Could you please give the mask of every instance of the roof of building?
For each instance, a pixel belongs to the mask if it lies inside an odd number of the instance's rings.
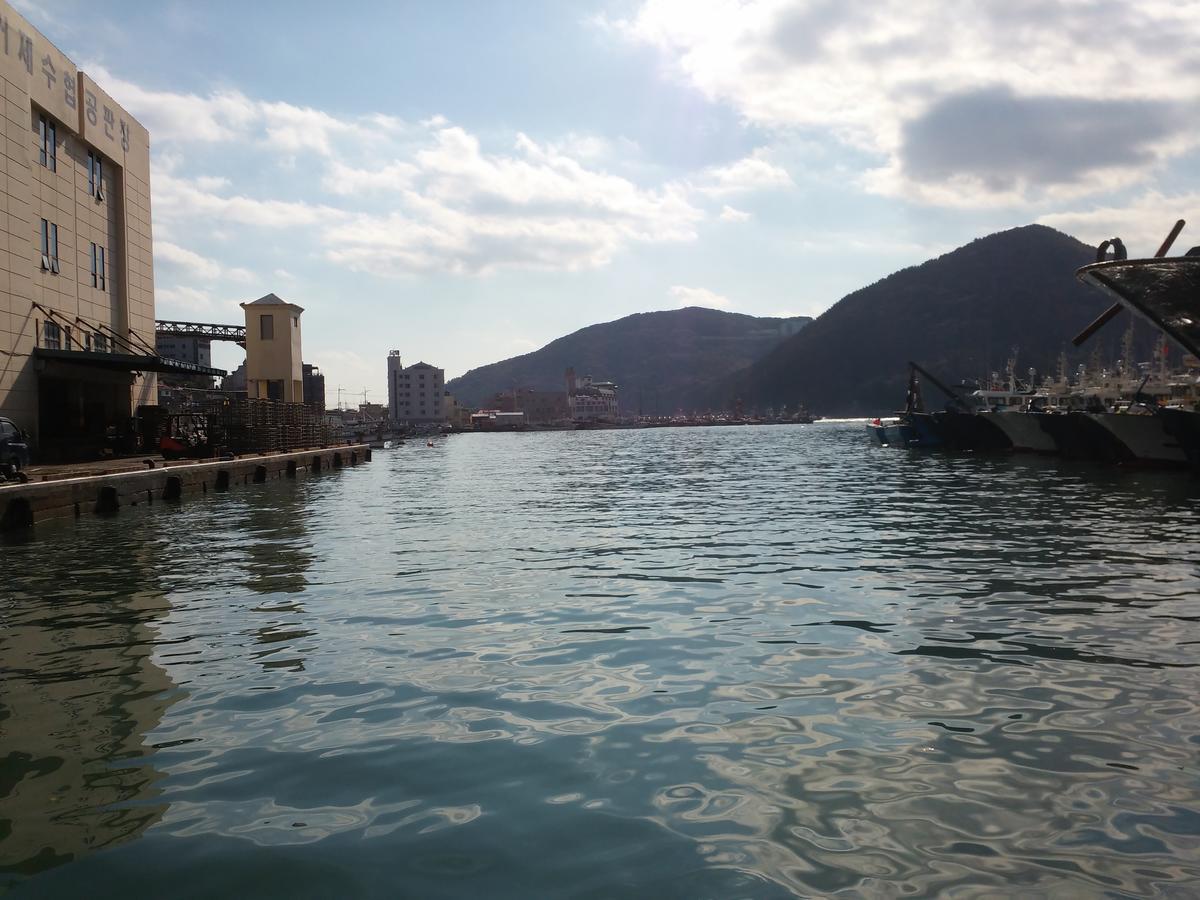
[[[301,307],[284,300],[272,292],[265,295],[256,300],[240,304],[243,307],[254,305],[281,305],[295,308],[304,311]]]
[[[427,363],[421,361],[404,368],[407,370],[409,370],[421,368],[426,369],[437,369],[437,367]]]

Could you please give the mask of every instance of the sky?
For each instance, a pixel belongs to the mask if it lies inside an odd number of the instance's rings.
[[[242,302],[273,292],[301,306],[305,359],[324,370],[329,406],[386,401],[386,355],[397,348],[406,365],[423,360],[456,374],[532,350],[579,328],[637,312],[701,305],[754,315],[817,315],[851,291],[995,231],[1039,221],[1093,244],[1119,234],[1134,255],[1151,255],[1176,219],[1194,217],[1177,250],[1200,242],[1200,2],[1095,0],[871,0],[734,0],[345,2],[15,0],[14,5],[150,130],[157,317],[239,324]],[[232,369],[243,357],[235,345],[214,344],[214,365]]]

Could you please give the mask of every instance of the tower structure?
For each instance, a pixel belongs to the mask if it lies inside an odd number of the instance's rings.
[[[268,399],[299,403],[304,401],[303,374],[300,317],[304,309],[271,293],[252,302],[240,304],[244,310],[246,325],[246,389],[249,399]]]

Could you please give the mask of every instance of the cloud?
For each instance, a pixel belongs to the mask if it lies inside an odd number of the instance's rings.
[[[160,318],[168,318],[177,310],[189,312],[196,312],[207,311],[213,308],[213,301],[209,293],[203,290],[185,286],[175,286],[173,287],[157,287],[155,291],[156,313]]]
[[[743,222],[748,221],[752,218],[751,213],[734,208],[728,205],[724,205],[721,210],[719,216],[720,220],[730,222]]]
[[[668,288],[668,294],[677,302],[679,307],[703,307],[719,309],[729,309],[733,304],[730,299],[705,288],[691,287],[676,285]]]
[[[406,161],[396,161],[383,168],[399,176],[378,181],[370,170],[341,170],[344,185],[374,192],[390,190],[396,193],[393,211],[357,214],[325,230],[329,259],[356,269],[394,276],[432,270],[483,276],[504,268],[575,270],[604,265],[629,244],[693,240],[704,212],[692,204],[684,187],[670,183],[658,189],[645,189],[624,178],[588,167],[553,144],[541,144],[519,133],[509,153],[488,153],[475,135],[437,118],[425,143]]]
[[[204,220],[209,227],[214,222],[276,228],[290,228],[322,224],[344,218],[347,214],[335,208],[306,202],[251,198],[243,195],[224,196],[201,186],[201,181],[179,178],[166,174],[155,173],[152,179],[154,214],[170,222]]]
[[[696,181],[696,189],[706,194],[717,197],[766,189],[790,187],[794,184],[787,170],[767,160],[767,151],[760,149],[749,156],[725,166],[711,167],[703,171]]]
[[[322,111],[286,103],[255,100],[236,90],[215,91],[207,95],[152,90],[118,77],[102,66],[84,66],[86,70],[148,129],[155,142],[186,144],[190,142],[212,143],[254,140],[284,154],[311,151],[323,156],[332,156],[335,138],[360,128],[360,124],[341,120]]]
[[[1200,66],[1195,65],[1194,47],[1200,44],[1200,7],[1193,3],[1114,3],[1109,0],[1013,0],[1007,3],[949,4],[935,0],[881,0],[868,4],[809,0],[722,0],[698,6],[689,0],[645,0],[632,16],[609,24],[632,41],[657,47],[677,74],[713,101],[731,105],[748,123],[797,137],[822,133],[880,160],[877,171],[861,183],[872,190],[934,203],[1012,204],[1058,190],[1109,189],[1104,176],[1117,171],[1126,183],[1148,177],[1162,161],[1200,146],[1200,122],[1194,113],[1200,96]],[[1055,160],[1035,158],[1039,146],[1058,155]],[[1068,164],[1076,155],[1082,159],[1082,173]],[[949,171],[953,186],[940,190]]]
[[[1169,232],[1177,219],[1185,218],[1200,207],[1200,192],[1165,195],[1157,191],[1150,191],[1125,205],[1105,205],[1084,210],[1060,212],[1039,217],[1038,222],[1072,235],[1085,243],[1096,245],[1114,236],[1122,237],[1131,257],[1151,257]],[[1171,249],[1171,255],[1177,255],[1200,243],[1200,231],[1191,225],[1183,231]]]
[[[178,267],[194,277],[208,281],[224,279],[241,283],[252,283],[255,279],[254,274],[247,269],[238,267],[226,267],[211,259],[166,240],[156,240],[154,246],[156,267],[164,263]]]
[[[1119,188],[1135,181],[1168,150],[1188,119],[1183,110],[1164,102],[1042,96],[1020,97],[1004,86],[945,97],[904,125],[898,154],[899,168],[907,181],[925,186],[925,194],[947,205],[985,193],[1014,202],[1043,193],[1064,196]]]

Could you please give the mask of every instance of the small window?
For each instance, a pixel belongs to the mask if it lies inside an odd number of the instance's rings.
[[[43,322],[43,342],[46,349],[61,349],[61,329],[59,325],[50,321]]]
[[[298,328],[299,320],[299,316],[295,314],[292,318],[293,326],[297,328]]]
[[[49,270],[50,266],[49,231],[49,222],[44,218],[40,220],[40,244],[41,266],[42,270]]]
[[[93,335],[92,344],[94,352],[108,353],[108,340],[106,336],[99,333]]]
[[[56,171],[56,126],[53,120],[44,115],[39,115],[39,163],[52,171]]]
[[[98,251],[97,244],[93,242],[90,245],[90,266],[91,282],[93,287],[99,287],[98,264]]]
[[[97,200],[104,200],[102,157],[98,152],[93,151],[89,151],[88,158],[89,194]]]
[[[273,315],[269,314],[262,314],[260,317],[260,339],[265,340],[273,340]]]
[[[58,231],[57,224],[42,218],[40,233],[41,268],[57,274],[60,270],[58,252]]]
[[[99,288],[106,291],[106,263],[105,248],[102,246],[98,246],[98,264]]]

